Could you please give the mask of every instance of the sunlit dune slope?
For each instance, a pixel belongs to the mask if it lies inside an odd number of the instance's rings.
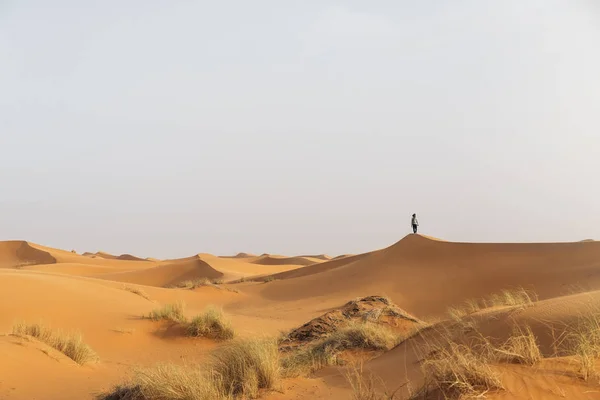
[[[565,293],[569,286],[580,284],[592,289],[600,288],[600,242],[588,242],[533,244],[491,244],[457,243],[431,240],[418,235],[410,235],[388,248],[361,255],[325,262],[298,270],[275,275],[278,280],[268,285],[256,286],[248,289],[268,300],[286,301],[320,297],[346,299],[350,297],[365,296],[375,293],[388,295],[400,306],[418,315],[443,312],[448,305],[473,297],[481,297],[498,290],[519,285],[529,287],[537,291],[541,298],[554,297]]]

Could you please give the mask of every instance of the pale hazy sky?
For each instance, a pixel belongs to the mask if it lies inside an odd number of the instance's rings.
[[[387,246],[410,232],[410,214],[418,213],[423,233],[454,241],[573,241],[600,236],[600,3],[593,0],[328,1],[324,0],[189,1],[161,0],[0,0],[0,239],[23,239],[59,248],[165,257],[187,256],[199,252],[229,254],[245,252],[354,254]]]

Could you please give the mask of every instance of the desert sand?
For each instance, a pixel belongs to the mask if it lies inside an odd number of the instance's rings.
[[[394,399],[444,398],[440,390],[418,392],[431,383],[424,364],[432,343],[446,342],[449,336],[461,343],[472,335],[502,344],[517,327],[529,327],[542,357],[534,363],[488,361],[503,387],[483,391],[483,397],[493,399],[600,399],[600,382],[594,374],[584,378],[578,354],[568,354],[558,349],[582,317],[600,309],[600,241],[580,241],[568,243],[456,243],[419,235],[409,235],[390,246],[364,254],[339,256],[317,255],[290,256],[240,253],[234,256],[216,256],[202,253],[179,259],[157,260],[128,254],[116,255],[100,252],[78,254],[22,241],[0,242],[0,399],[97,399],[128,379],[134,370],[162,363],[186,364],[204,362],[224,341],[184,335],[176,323],[143,318],[161,305],[184,301],[187,318],[200,313],[209,305],[222,307],[240,338],[279,337],[284,332],[294,350],[327,337],[347,319],[357,318],[362,311],[370,315],[372,303],[352,315],[350,301],[376,295],[390,302],[385,310],[398,310],[380,320],[403,339],[383,351],[348,350],[338,363],[318,367],[306,374],[283,378],[275,390],[262,390],[260,397],[272,400],[313,399],[351,399],[355,391],[347,374],[360,363],[362,378],[374,378],[374,389],[381,397],[385,391],[396,391]],[[42,341],[28,335],[11,334],[14,325],[20,321],[43,324],[63,332],[80,332],[84,342],[96,352],[98,360],[81,365]],[[531,302],[503,303],[478,301],[478,306],[466,311],[448,312],[449,307],[463,307],[469,299],[487,299],[493,294],[520,288],[531,294]],[[589,370],[593,371],[600,354],[595,354]],[[205,279],[206,283],[195,287],[189,283]]]

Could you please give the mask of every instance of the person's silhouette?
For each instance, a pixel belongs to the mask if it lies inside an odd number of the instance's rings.
[[[413,233],[416,234],[418,229],[418,222],[416,214],[414,214],[413,213],[411,222],[413,230]]]

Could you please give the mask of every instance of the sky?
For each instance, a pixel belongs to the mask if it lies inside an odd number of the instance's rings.
[[[182,257],[201,252],[225,255],[240,252],[293,254],[366,252],[391,245],[409,233],[412,212],[418,215],[421,233],[452,241],[487,242],[553,242],[600,238],[600,4],[593,0],[389,0],[357,1],[303,0],[209,1],[127,0],[85,1],[0,0],[0,240],[20,239],[58,248],[162,258]]]

